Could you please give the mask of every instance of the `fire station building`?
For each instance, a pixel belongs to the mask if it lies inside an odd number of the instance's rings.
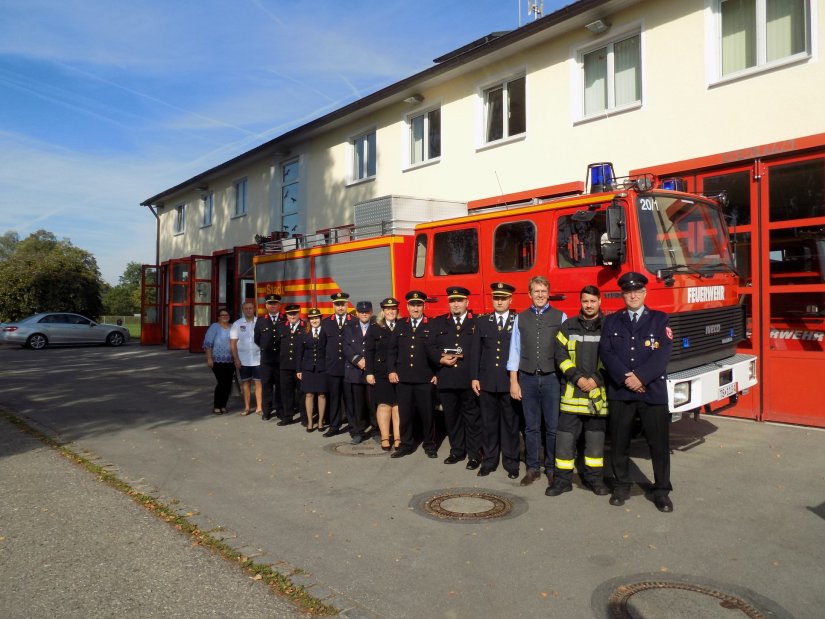
[[[227,305],[237,317],[243,300],[256,300],[252,259],[262,238],[277,241],[286,249],[336,242],[351,235],[356,215],[380,203],[409,214],[405,225],[451,215],[487,198],[524,192],[549,197],[581,190],[588,162],[611,161],[619,175],[644,172],[684,178],[693,193],[729,193],[727,212],[736,253],[742,303],[747,307],[749,336],[741,349],[759,356],[759,383],[729,414],[755,419],[825,426],[825,334],[825,115],[818,109],[825,96],[825,71],[820,56],[824,28],[825,0],[581,0],[512,31],[491,33],[433,60],[431,67],[290,131],[144,200],[157,222],[157,264],[144,267],[142,343],[197,351],[219,305]]]

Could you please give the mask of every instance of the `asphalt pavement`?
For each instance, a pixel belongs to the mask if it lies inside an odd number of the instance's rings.
[[[240,399],[233,395],[230,416],[211,415],[212,376],[202,355],[132,344],[122,348],[23,349],[0,346],[0,408],[109,469],[135,488],[152,495],[260,563],[268,564],[347,617],[773,617],[820,618],[825,600],[825,431],[716,417],[684,418],[672,425],[673,514],[660,514],[638,487],[625,507],[617,507],[581,488],[554,498],[544,497],[545,481],[523,488],[501,469],[484,479],[458,465],[442,464],[449,450],[444,443],[434,461],[420,452],[392,460],[372,442],[353,449],[345,436],[324,438],[297,425],[279,427],[256,416],[239,417]],[[65,616],[285,616],[298,611],[238,568],[209,552],[36,440],[3,421],[0,432],[0,616],[35,616],[46,610]],[[653,475],[642,439],[632,445],[637,479],[643,485]]]

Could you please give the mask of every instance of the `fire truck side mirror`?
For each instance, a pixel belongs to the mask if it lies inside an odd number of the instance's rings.
[[[601,246],[602,260],[605,265],[610,265],[619,264],[624,261],[626,240],[627,235],[624,210],[622,205],[614,204],[606,209],[606,231],[601,240]]]

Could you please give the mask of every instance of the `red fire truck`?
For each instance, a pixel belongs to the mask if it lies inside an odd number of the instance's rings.
[[[281,294],[284,302],[331,311],[330,295],[340,290],[348,292],[352,301],[371,300],[375,305],[386,296],[401,298],[411,288],[427,292],[429,315],[447,312],[446,287],[460,284],[470,290],[470,308],[476,312],[491,311],[490,283],[503,280],[517,287],[512,308],[519,311],[529,306],[528,280],[538,274],[551,280],[551,303],[571,316],[579,311],[579,291],[587,284],[596,284],[601,290],[606,314],[624,307],[616,279],[626,271],[649,273],[647,304],[668,313],[675,340],[668,370],[670,408],[673,413],[717,410],[735,404],[738,394],[756,385],[756,356],[736,353],[736,344],[745,338],[745,314],[737,293],[738,282],[719,196],[709,197],[685,193],[679,179],[658,180],[649,174],[617,180],[610,164],[591,164],[586,183],[575,183],[577,193],[553,199],[540,199],[528,192],[469,202],[467,214],[400,227],[389,208],[382,220],[367,226],[351,226],[311,237],[262,241],[262,254],[254,258],[258,303],[271,291]]]

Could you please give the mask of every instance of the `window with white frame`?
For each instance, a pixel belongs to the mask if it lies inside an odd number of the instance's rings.
[[[202,204],[202,219],[201,226],[206,227],[212,225],[214,206],[214,192],[208,192],[210,193],[203,194],[201,198]]]
[[[353,182],[373,178],[376,174],[376,133],[374,130],[357,136],[350,139],[352,162],[351,179]]]
[[[281,185],[282,189],[281,212],[282,231],[290,236],[301,232],[300,225],[300,194],[299,159],[296,159],[283,163],[281,167]]]
[[[241,216],[247,214],[248,196],[248,183],[246,178],[234,182],[234,200],[235,198],[233,216]]]
[[[807,56],[809,52],[809,0],[717,0],[715,15],[717,19],[720,78],[762,66]]]
[[[410,116],[408,121],[410,150],[409,157],[409,165],[414,165],[439,158],[441,154],[441,120],[440,109],[435,109],[426,112]]]
[[[640,33],[618,38],[595,49],[589,49],[579,54],[582,73],[583,95],[583,107],[582,112],[585,117],[602,113],[608,110],[619,109],[641,103],[641,56]]]
[[[183,234],[185,230],[185,204],[182,204],[175,207],[174,213],[173,226],[173,234]]]
[[[484,141],[488,143],[526,133],[526,95],[525,88],[526,78],[522,76],[501,83],[483,90],[484,110]]]

